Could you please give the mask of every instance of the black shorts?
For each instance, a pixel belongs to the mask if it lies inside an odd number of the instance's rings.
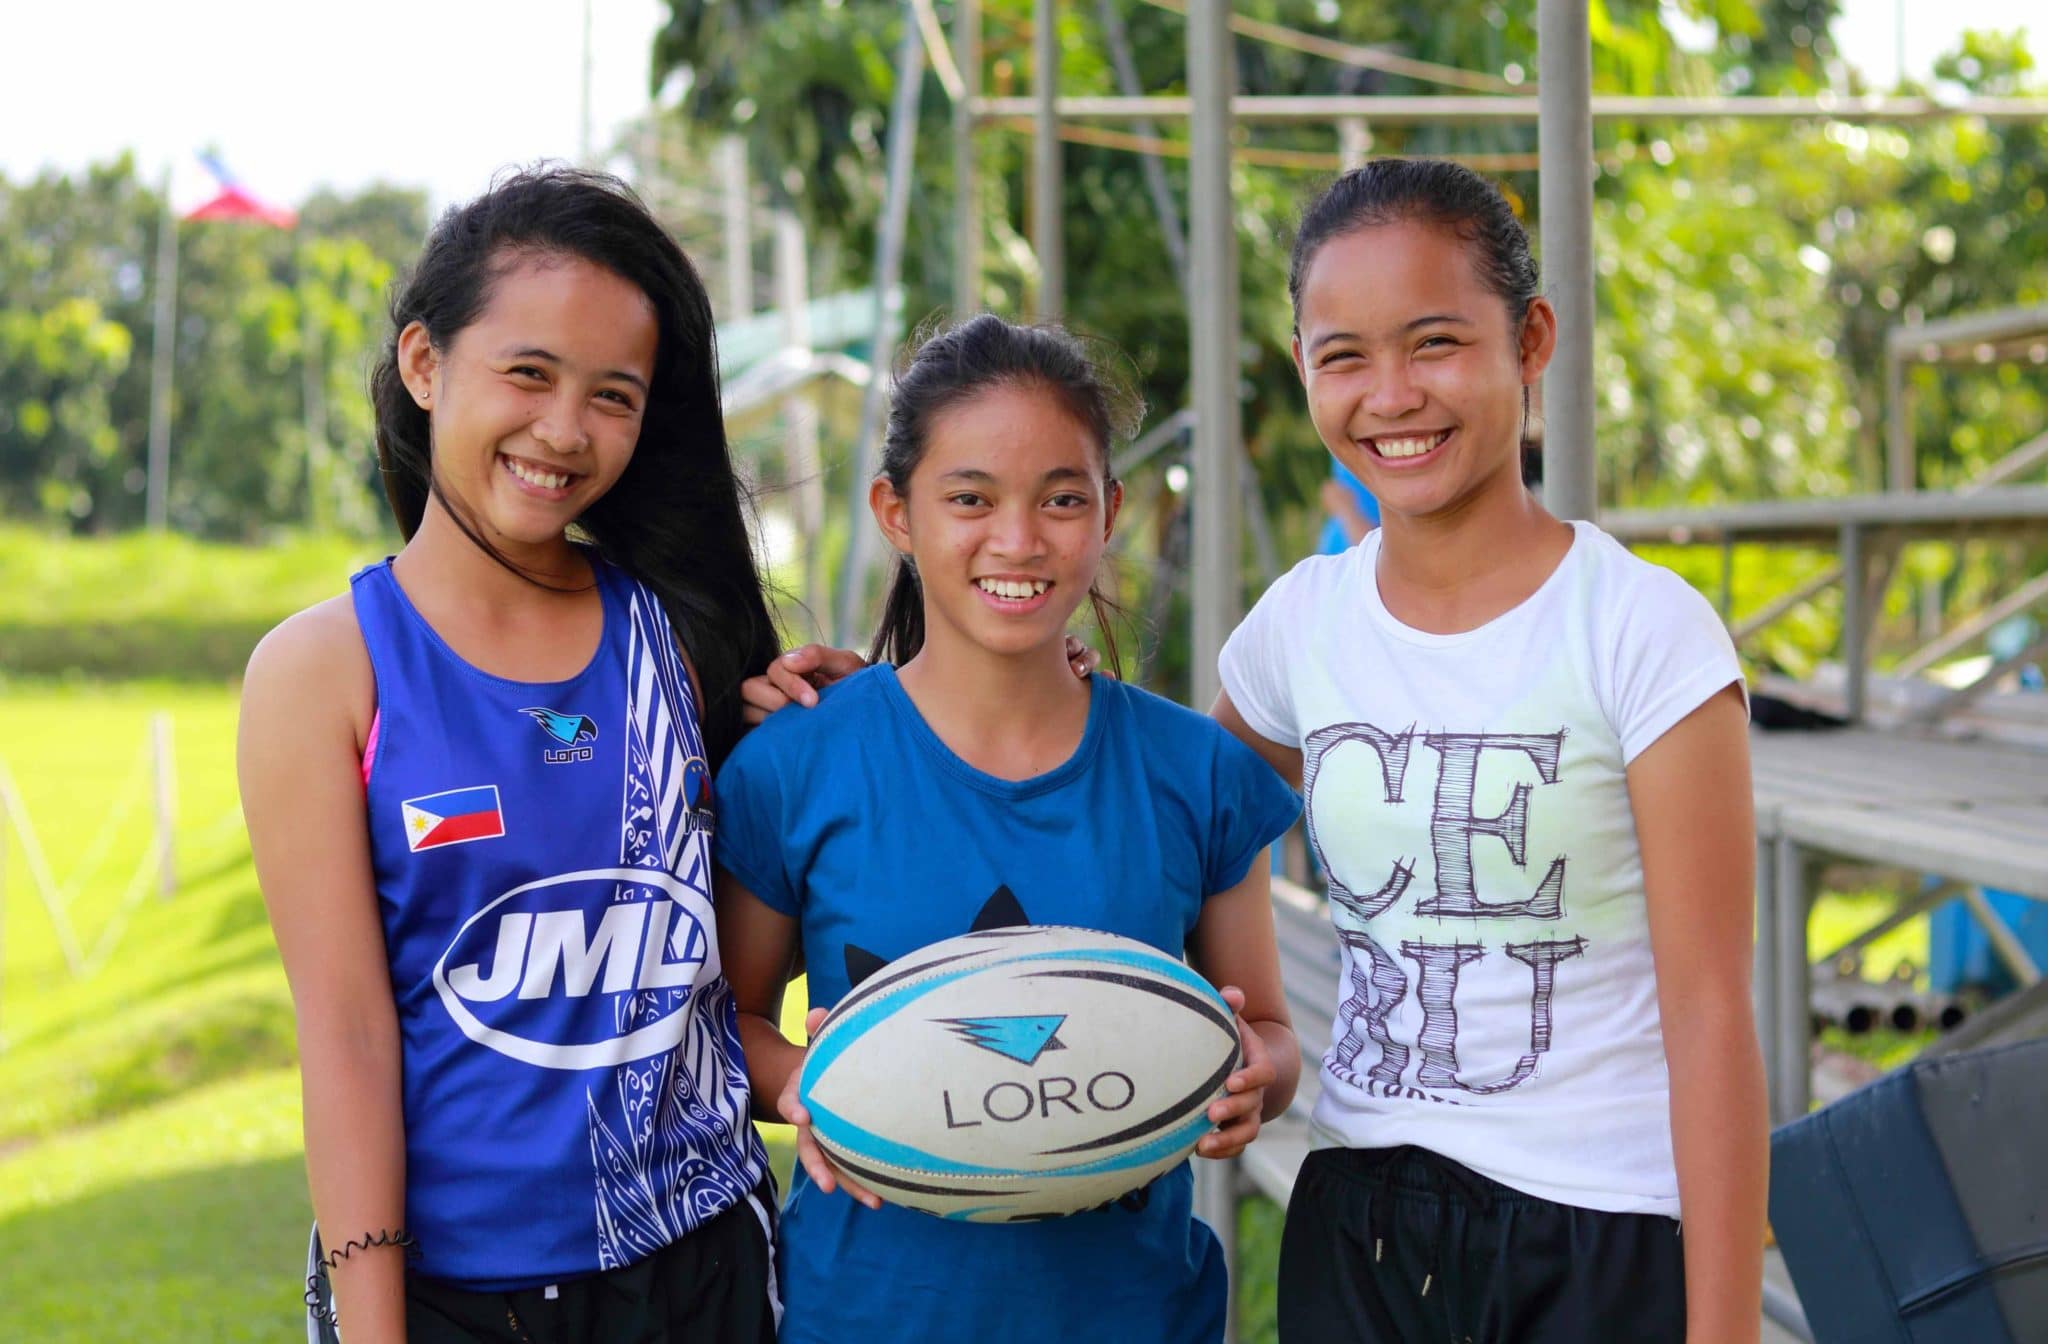
[[[1559,1204],[1514,1190],[1424,1149],[1328,1149],[1310,1153],[1293,1188],[1285,1224],[1278,1282],[1278,1325],[1281,1344],[1404,1344],[1409,1340],[1464,1344],[1683,1344],[1685,1320],[1683,1258],[1678,1222],[1660,1215],[1605,1213]]]
[[[472,1292],[414,1273],[407,1278],[407,1333],[410,1344],[729,1344],[774,1344],[781,1310],[775,1275],[772,1236],[777,1198],[771,1178],[764,1178],[752,1195],[651,1256],[634,1264],[554,1285],[500,1293]]]

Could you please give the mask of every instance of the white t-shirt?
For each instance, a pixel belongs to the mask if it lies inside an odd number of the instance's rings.
[[[1340,1002],[1313,1118],[1321,1142],[1358,1147],[1423,1146],[1526,1193],[1587,1209],[1678,1215],[1678,1191],[1669,1130],[1669,1096],[1639,851],[1624,769],[1685,715],[1741,676],[1731,641],[1710,605],[1673,573],[1636,558],[1594,525],[1579,521],[1568,553],[1533,596],[1478,629],[1444,636],[1411,629],[1386,610],[1375,579],[1381,532],[1340,555],[1309,557],[1275,583],[1223,647],[1221,682],[1244,720],[1262,736],[1303,750],[1306,816],[1344,955]]]

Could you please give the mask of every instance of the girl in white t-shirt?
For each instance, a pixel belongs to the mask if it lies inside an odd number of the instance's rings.
[[[1323,1145],[1305,1164],[1288,1211],[1278,1297],[1285,1341],[1755,1341],[1758,1331],[1766,1156],[1763,1072],[1749,1005],[1753,838],[1743,689],[1732,646],[1709,605],[1670,573],[1635,558],[1591,524],[1558,521],[1523,487],[1519,459],[1530,391],[1552,354],[1557,330],[1520,225],[1498,190],[1468,170],[1443,162],[1381,160],[1344,175],[1307,208],[1293,252],[1294,354],[1320,438],[1380,501],[1383,524],[1349,552],[1307,559],[1273,585],[1223,649],[1217,717],[1306,792],[1308,823],[1344,954],[1340,1000],[1314,1118]]]

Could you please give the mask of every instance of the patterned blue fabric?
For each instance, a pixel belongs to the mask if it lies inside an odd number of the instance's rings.
[[[373,863],[403,1042],[408,1228],[419,1240],[421,1272],[484,1292],[539,1285],[639,1261],[744,1198],[767,1167],[751,1124],[733,1000],[718,966],[711,900],[712,789],[692,692],[666,618],[651,591],[593,557],[604,604],[604,632],[593,660],[573,679],[540,685],[494,678],[463,662],[416,613],[384,561],[353,577],[354,606],[375,671],[380,727],[366,791]]]
[[[1180,956],[1207,897],[1239,883],[1262,848],[1294,820],[1299,800],[1260,759],[1208,718],[1114,680],[1096,679],[1087,727],[1074,756],[1050,773],[1019,782],[991,778],[958,758],[931,732],[888,666],[876,666],[827,689],[818,709],[779,713],[747,737],[720,773],[720,864],[769,906],[799,919],[812,1005],[828,1006],[847,994],[857,973],[985,922],[1081,925],[1119,933]],[[972,1339],[979,1344],[1042,1344],[1048,1340],[1115,1340],[1122,1344],[1189,1344],[1221,1337],[1226,1274],[1214,1235],[1192,1216],[1192,1174],[1185,1163],[1112,1207],[1049,1222],[1009,1225],[953,1223],[896,1207],[864,1210],[842,1194],[820,1195],[799,1170],[780,1234],[784,1344]]]

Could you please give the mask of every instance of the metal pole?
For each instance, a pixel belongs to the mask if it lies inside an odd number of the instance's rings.
[[[1861,528],[1845,523],[1839,530],[1838,558],[1842,570],[1843,596],[1841,653],[1844,675],[1844,715],[1852,722],[1861,722],[1865,711],[1865,666],[1867,655],[1867,626],[1870,567],[1865,555]]]
[[[1844,96],[1825,91],[1813,96],[1722,95],[1694,97],[1600,95],[1590,100],[1590,113],[1595,121],[1696,120],[1725,118],[1751,120],[1822,120],[1858,123],[1904,123],[1974,118],[1995,122],[2037,123],[2048,110],[2048,99],[2036,97],[1890,98]],[[1492,94],[1410,95],[1240,95],[1232,100],[1234,117],[1244,123],[1329,125],[1345,117],[1364,117],[1374,126],[1507,124],[1539,121],[1541,102],[1537,96]],[[1189,116],[1192,102],[1185,96],[1078,95],[1059,98],[1054,109],[1062,120],[1164,120]],[[983,97],[975,104],[976,119],[1001,121],[1034,115],[1034,96]]]
[[[751,204],[745,144],[737,135],[720,139],[717,155],[721,183],[726,320],[731,321],[751,315],[754,310],[753,292]]]
[[[1905,26],[1905,14],[1906,0],[1896,0],[1894,20],[1894,41],[1895,75],[1892,88],[1896,89],[1905,87],[1907,68]]]
[[[1806,1115],[1810,1098],[1810,970],[1807,947],[1810,866],[1799,844],[1780,835],[1771,843],[1774,852],[1777,926],[1775,932],[1777,1047],[1773,1118],[1778,1124]]]
[[[863,392],[859,436],[848,491],[849,544],[839,586],[833,637],[841,646],[853,641],[855,612],[864,604],[875,531],[865,516],[867,495],[874,468],[874,445],[878,438],[900,304],[899,287],[925,57],[920,31],[910,7],[906,4],[895,72],[896,81],[885,150],[886,188],[877,259],[869,361],[872,374]]]
[[[1034,31],[1034,136],[1032,170],[1032,244],[1041,271],[1035,313],[1043,321],[1057,320],[1064,310],[1064,262],[1062,228],[1062,154],[1055,103],[1059,76],[1059,45],[1057,29],[1057,0],[1036,0]]]
[[[1597,509],[1593,360],[1594,280],[1592,245],[1593,167],[1588,0],[1538,0],[1540,223],[1542,258],[1558,319],[1557,348],[1544,380],[1544,502],[1551,512],[1564,519],[1594,519]]]
[[[1767,1280],[1762,1285],[1761,1304],[1763,1316],[1802,1344],[1813,1344],[1814,1336],[1802,1305],[1794,1292]]]
[[[1237,1241],[1236,1230],[1240,1160],[1233,1158],[1225,1160],[1197,1159],[1196,1164],[1195,1213],[1206,1223],[1217,1238],[1227,1272],[1227,1300],[1222,1344],[1237,1344]]]
[[[585,167],[592,166],[592,124],[593,42],[592,38],[593,0],[584,0],[582,18],[582,39],[578,162]]]
[[[1178,280],[1184,292],[1188,285],[1188,259],[1185,232],[1160,155],[1148,150],[1140,154],[1141,171]],[[1120,89],[1125,96],[1142,96],[1142,89],[1126,31],[1117,8],[1117,0],[1098,0],[1098,11]],[[1154,122],[1141,119],[1132,126],[1136,134],[1149,140],[1156,136]]]
[[[1342,169],[1348,171],[1364,165],[1370,151],[1372,139],[1368,123],[1362,117],[1346,117],[1338,120],[1339,156]]]
[[[2022,989],[2042,981],[2042,972],[2025,945],[1990,905],[1981,887],[1972,885],[1963,888],[1961,895],[1964,903],[1989,942],[1994,953]]]
[[[1734,596],[1734,541],[1724,536],[1721,546],[1721,558],[1719,600],[1719,611],[1725,625],[1731,621]]]
[[[174,839],[177,789],[172,743],[171,719],[168,714],[160,712],[152,716],[150,726],[153,762],[155,832],[160,898],[168,900],[175,894],[176,882]]]
[[[1229,100],[1236,84],[1227,0],[1198,0],[1190,6],[1187,27],[1188,84],[1192,100],[1190,181],[1193,275],[1190,310],[1192,403],[1195,419],[1192,459],[1194,580],[1191,696],[1195,708],[1207,709],[1221,689],[1215,664],[1223,642],[1240,615],[1239,461],[1242,456],[1241,431],[1237,244],[1230,177],[1231,114]]]
[[[819,452],[818,410],[814,400],[794,390],[782,398],[780,409],[784,427],[785,466],[794,487],[798,532],[803,548],[802,598],[813,619],[821,619],[827,598],[822,591],[823,472]],[[774,213],[776,308],[783,313],[785,349],[809,357],[812,347],[808,308],[809,298],[805,234],[801,221],[793,211],[779,210]]]
[[[1762,1054],[1766,1062],[1767,1089],[1771,1097],[1770,1112],[1775,1118],[1779,1070],[1777,1018],[1776,1010],[1778,986],[1777,959],[1778,899],[1775,837],[1777,808],[1772,806],[1764,836],[1756,851],[1755,926],[1754,930],[1752,999]],[[1767,821],[1761,812],[1758,818],[1760,825]]]
[[[177,220],[171,199],[171,172],[166,168],[162,185],[163,211],[159,227],[153,312],[151,390],[147,461],[146,524],[151,531],[162,531],[167,525],[168,474],[173,371],[176,338]]]
[[[961,94],[954,102],[952,126],[955,187],[953,314],[960,317],[980,310],[980,252],[981,230],[978,162],[976,152],[973,101],[981,96],[981,0],[956,0],[953,42],[961,79]]]
[[[1886,424],[1884,428],[1886,452],[1886,490],[1911,492],[1916,488],[1916,475],[1910,417],[1909,395],[1905,376],[1904,359],[1900,354],[1888,350],[1886,354],[1885,375]]]
[[[306,265],[301,251],[297,269],[303,328],[302,372],[302,423],[307,446],[305,451],[308,523],[316,532],[325,533],[331,525],[334,493],[330,470],[326,423],[324,345],[318,317],[308,293]]]

